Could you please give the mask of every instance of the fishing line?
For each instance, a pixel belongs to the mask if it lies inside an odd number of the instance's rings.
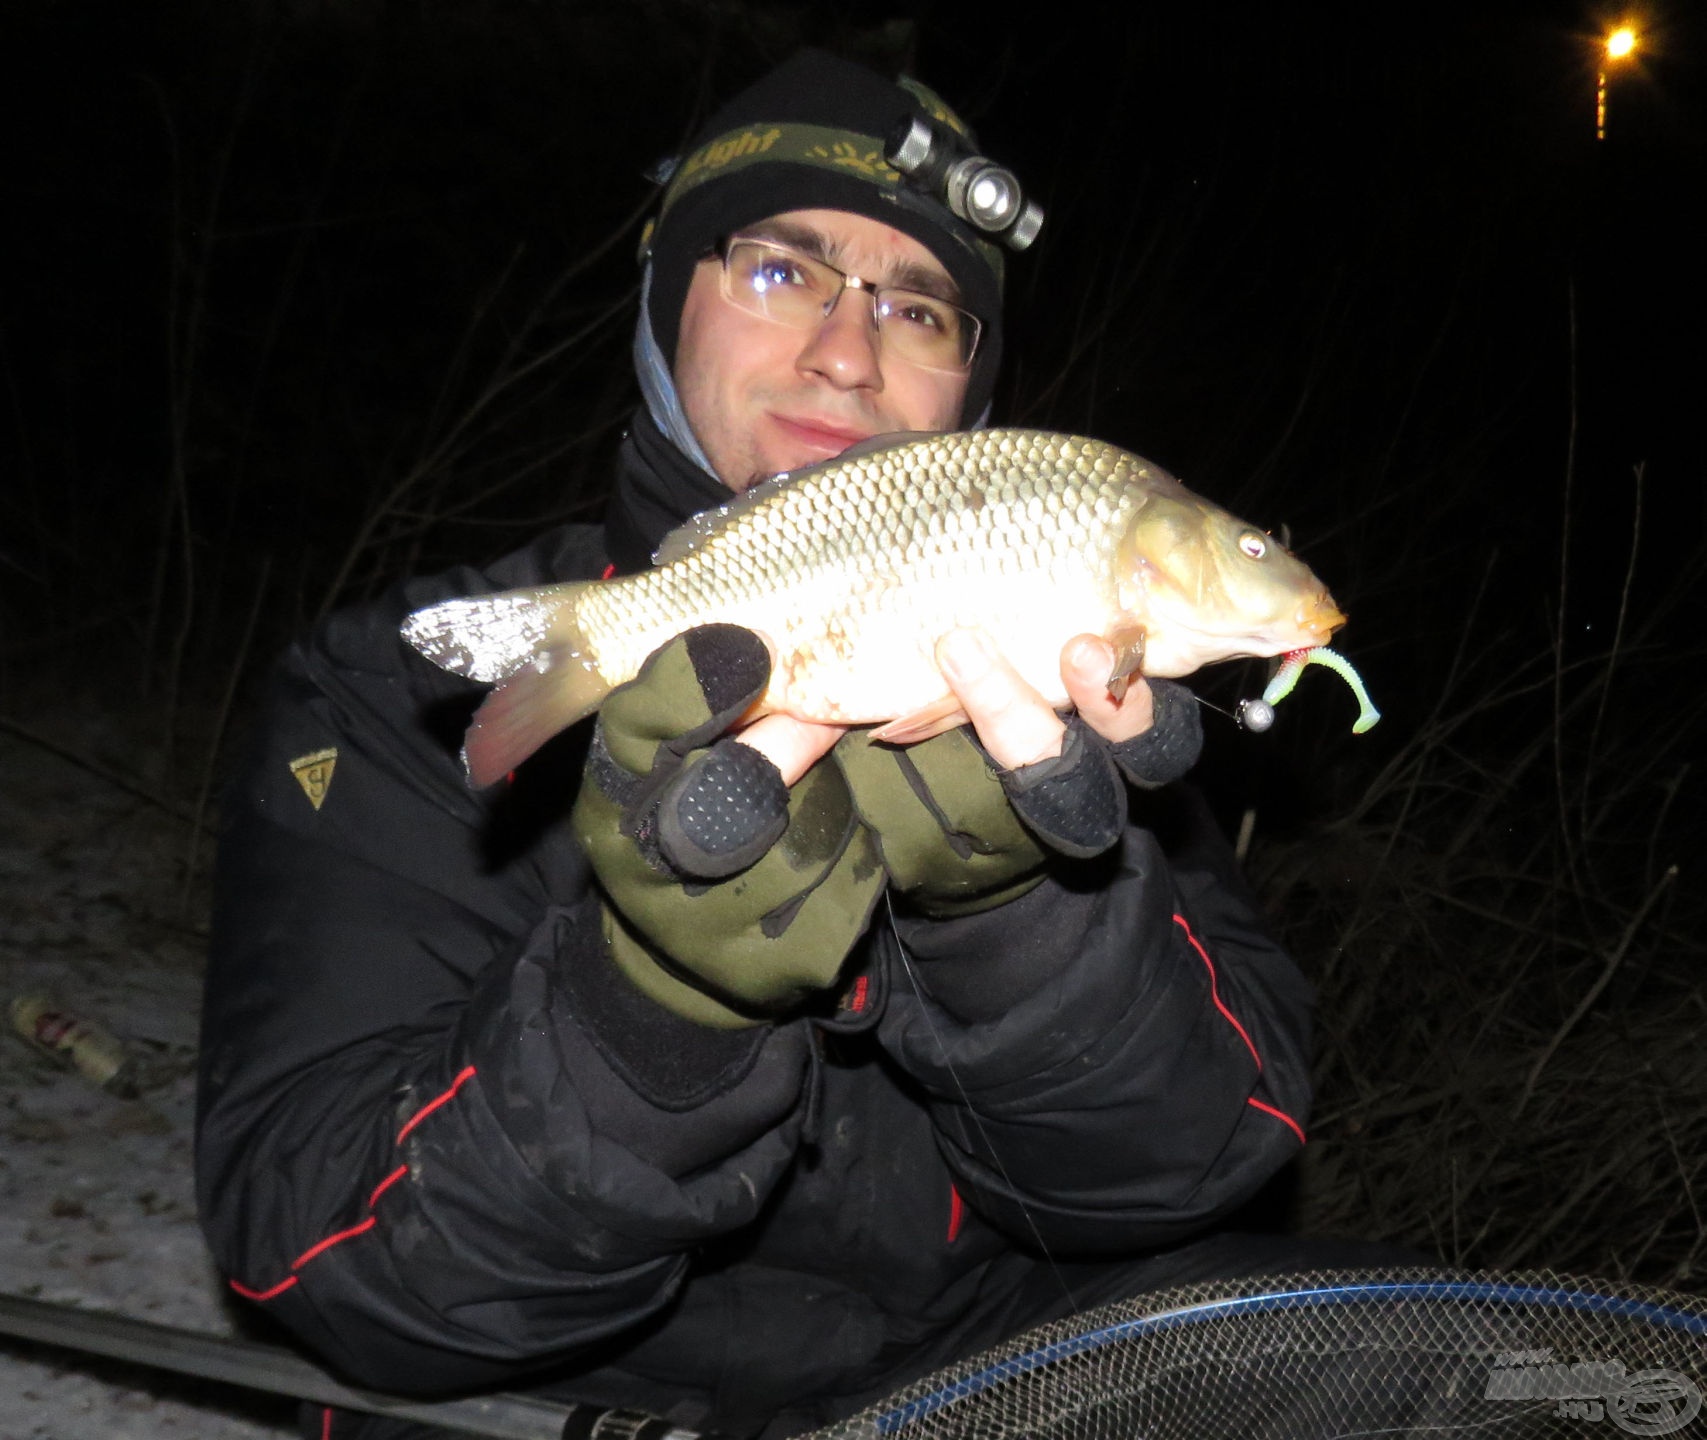
[[[1258,734],[1272,727],[1274,718],[1272,704],[1261,698],[1240,700],[1234,710],[1229,710],[1202,697],[1193,695],[1199,706],[1216,712],[1231,720],[1239,730]]]
[[[970,1116],[991,1159],[1026,1221],[1036,1244],[1069,1305],[1071,1314],[1083,1314],[1083,1309],[1050,1251],[1032,1214],[1022,1198],[966,1088],[954,1066],[941,1032],[932,1014],[932,1005],[925,995],[915,967],[900,934],[890,891],[885,887],[884,898],[892,934],[906,974],[925,1020],[966,1112]]]
[[[1238,723],[1238,716],[1233,712],[1200,696],[1193,694],[1200,707],[1212,710]]]

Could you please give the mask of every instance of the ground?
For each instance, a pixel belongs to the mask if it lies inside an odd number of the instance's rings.
[[[158,785],[145,779],[148,738],[112,726],[63,718],[24,734],[0,724],[0,1095],[0,1292],[131,1315],[212,1333],[233,1334],[239,1310],[212,1266],[196,1226],[191,1165],[194,1060],[205,933],[205,862],[211,839],[182,817],[195,814],[201,776]],[[294,1433],[292,1405],[196,1381],[0,1338],[0,1440],[109,1440],[124,1437],[173,1437],[177,1440],[263,1440]],[[41,992],[121,1036],[140,1066],[143,1089],[134,1099],[113,1096],[31,1048],[13,1033],[8,1014],[13,997]]]

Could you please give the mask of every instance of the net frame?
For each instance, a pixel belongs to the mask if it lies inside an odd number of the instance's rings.
[[[1693,1434],[1707,1387],[1707,1298],[1539,1270],[1506,1274],[1416,1269],[1326,1271],[1212,1281],[1141,1295],[1038,1327],[903,1387],[887,1399],[814,1434],[811,1440],[1019,1440],[1170,1440],[1174,1437],[1328,1436],[1417,1434],[1592,1435],[1597,1421],[1601,1433]]]

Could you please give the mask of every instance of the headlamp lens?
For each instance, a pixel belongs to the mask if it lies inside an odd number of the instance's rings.
[[[982,156],[968,153],[951,130],[916,116],[904,117],[893,130],[885,146],[885,158],[915,187],[937,197],[952,213],[1016,251],[1028,248],[1041,228],[1044,213],[1036,201],[1027,201],[1015,173]]]
[[[1019,202],[1019,186],[1009,171],[992,166],[979,169],[970,176],[966,186],[965,203],[968,218],[982,229],[995,232],[1010,224]]]

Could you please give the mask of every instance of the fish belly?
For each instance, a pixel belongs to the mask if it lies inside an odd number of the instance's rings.
[[[1001,573],[958,576],[938,580],[904,579],[887,584],[853,576],[790,597],[792,604],[770,605],[726,617],[764,634],[776,660],[772,680],[765,707],[823,723],[856,724],[885,722],[923,709],[951,693],[934,656],[938,640],[957,627],[981,627],[1025,680],[1056,706],[1068,703],[1060,672],[1060,649],[1072,635],[1086,631],[1101,633],[1108,627],[1107,605],[1093,583],[1065,584],[1046,572]]]

